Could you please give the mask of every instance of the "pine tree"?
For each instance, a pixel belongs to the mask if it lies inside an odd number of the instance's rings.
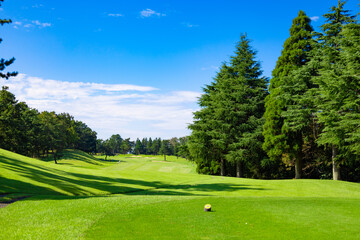
[[[201,108],[200,110],[194,113],[194,123],[188,126],[192,131],[188,142],[189,150],[191,157],[197,164],[197,172],[205,174],[218,174],[220,169],[220,175],[225,176],[225,158],[223,154],[223,146],[220,141],[214,138],[214,129],[216,129],[216,121],[213,117],[216,110],[215,105],[214,97],[219,90],[218,87],[218,83],[223,78],[229,74],[228,66],[224,63],[217,74],[212,83],[203,88],[204,93],[200,98],[198,102]]]
[[[146,154],[147,152],[147,146],[148,140],[147,138],[143,138],[141,142],[141,146],[140,151],[141,154]]]
[[[252,165],[261,162],[265,155],[261,149],[261,145],[263,141],[261,130],[263,125],[264,105],[264,100],[267,94],[267,78],[261,77],[262,73],[260,63],[255,60],[256,52],[251,48],[249,40],[243,35],[230,62],[230,76],[219,83],[222,89],[221,93],[217,95],[216,101],[216,105],[224,110],[220,112],[223,116],[220,122],[221,129],[227,129],[226,133],[227,153],[225,156],[228,161],[236,164],[236,177],[243,177],[244,169],[244,164]]]
[[[256,52],[251,48],[246,35],[242,35],[240,41],[236,47],[235,56],[231,57],[229,65],[223,64],[213,83],[204,89],[205,92],[200,99],[199,103],[202,108],[200,111],[194,113],[194,122],[189,128],[193,131],[189,139],[189,143],[190,153],[197,163],[199,172],[207,171],[211,173],[216,173],[220,165],[220,175],[225,175],[225,162],[234,163],[237,165],[237,176],[241,178],[243,170],[240,166],[245,163],[251,162],[264,156],[261,149],[261,137],[262,117],[264,113],[264,100],[267,93],[266,88],[267,80],[261,76],[260,63],[255,60]],[[199,167],[204,169],[203,171]]]
[[[349,89],[349,83],[344,70],[346,67],[342,61],[344,50],[342,45],[344,36],[340,33],[346,24],[354,23],[354,16],[351,16],[347,10],[344,10],[345,1],[339,0],[337,6],[332,7],[330,13],[323,15],[326,19],[326,23],[321,26],[323,32],[319,36],[318,40],[321,45],[319,52],[321,56],[321,64],[319,73],[319,77],[315,77],[315,81],[319,86],[317,93],[317,101],[319,109],[317,116],[321,124],[323,124],[324,128],[318,139],[319,144],[331,147],[332,151],[333,179],[340,180],[340,165],[344,160],[349,147],[345,140],[347,132],[344,126],[340,125],[341,121],[344,117],[345,113],[353,109],[347,109],[349,97],[349,91],[356,91],[358,89]]]
[[[140,138],[137,138],[135,144],[134,153],[137,155],[141,154],[142,146],[142,142],[138,139]]]
[[[345,137],[345,142],[349,144],[352,152],[359,156],[360,154],[360,79],[360,24],[349,24],[344,27],[341,35],[343,36],[342,43],[341,62],[344,64],[342,82],[342,90],[346,95],[342,109],[345,112],[341,118],[339,125],[344,127],[346,132]]]
[[[301,178],[302,162],[302,153],[303,135],[300,129],[289,129],[284,122],[283,114],[286,109],[290,99],[283,96],[287,94],[286,90],[290,81],[285,80],[293,71],[305,65],[308,61],[308,54],[311,50],[312,42],[312,33],[313,29],[310,24],[311,20],[303,11],[299,11],[298,15],[293,21],[290,31],[290,37],[285,41],[281,55],[278,59],[276,66],[272,73],[273,77],[270,81],[270,92],[265,101],[266,110],[265,115],[265,122],[263,132],[265,140],[263,147],[272,161],[276,162],[287,157],[295,160],[295,178]]]
[[[5,68],[12,64],[15,60],[14,56],[12,59],[6,60],[2,58],[0,60],[0,78],[3,78],[8,79],[9,77],[13,77],[17,75],[19,73],[15,72],[5,72],[7,73],[1,72],[5,70]],[[9,24],[12,22],[11,19],[0,19],[0,23],[3,27],[4,24]],[[4,0],[0,0],[0,7],[1,5]],[[2,37],[1,39],[0,37],[0,44],[3,40]]]
[[[171,151],[170,153],[171,149],[170,151],[170,144],[169,140],[163,140],[162,139],[161,144],[159,151],[159,155],[163,155],[164,157],[164,161],[166,161],[166,155],[170,155]]]
[[[153,142],[151,138],[151,136],[147,142],[146,149],[146,154],[151,155],[153,153],[152,150],[152,146]]]

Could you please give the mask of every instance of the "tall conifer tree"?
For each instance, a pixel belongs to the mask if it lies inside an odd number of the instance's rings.
[[[339,125],[345,128],[346,133],[345,140],[350,146],[350,150],[359,156],[360,156],[360,85],[360,23],[349,24],[345,26],[342,32],[343,39],[342,40],[342,47],[343,51],[341,54],[341,61],[344,65],[343,72],[343,76],[341,80],[342,85],[341,89],[345,94],[344,105],[342,109],[345,112],[341,118]]]
[[[225,159],[223,152],[224,147],[220,140],[214,139],[214,129],[216,129],[216,119],[213,119],[215,111],[215,106],[214,97],[219,90],[218,87],[218,82],[230,73],[225,63],[223,65],[212,83],[203,88],[204,93],[200,98],[198,102],[201,108],[202,109],[194,113],[194,123],[188,126],[193,131],[189,137],[189,150],[191,157],[197,164],[197,172],[205,174],[216,174],[220,171],[220,175],[225,175]]]
[[[283,113],[286,111],[287,101],[284,97],[287,81],[284,79],[291,74],[295,70],[306,64],[308,61],[308,54],[311,50],[312,34],[313,29],[310,24],[311,20],[309,18],[303,11],[299,11],[298,15],[293,21],[293,23],[290,29],[290,36],[285,42],[281,55],[278,60],[275,68],[272,73],[273,76],[270,82],[270,92],[265,101],[266,110],[265,115],[265,122],[263,132],[265,140],[263,147],[272,161],[278,161],[285,157],[287,157],[295,160],[295,178],[301,178],[302,166],[302,149],[303,137],[301,131],[290,131],[284,123]]]
[[[345,25],[355,22],[354,17],[350,15],[348,10],[344,10],[344,6],[347,1],[338,0],[338,5],[332,7],[330,12],[324,15],[326,19],[326,23],[321,26],[323,32],[319,34],[319,42],[321,46],[319,53],[321,57],[320,76],[315,78],[315,81],[319,86],[317,93],[317,101],[319,109],[317,115],[320,123],[324,124],[324,128],[318,140],[319,144],[331,147],[332,153],[333,179],[340,180],[340,165],[345,159],[349,147],[345,140],[347,133],[345,127],[341,125],[341,121],[349,110],[353,114],[352,106],[349,109],[349,101],[356,100],[348,97],[350,93],[359,89],[349,89],[352,84],[349,85],[349,79],[344,71],[347,68],[344,61],[346,57],[351,51],[344,52],[344,36],[341,32]]]
[[[267,93],[266,89],[267,79],[263,77],[259,62],[255,60],[256,53],[251,47],[246,35],[242,35],[240,41],[236,47],[235,56],[231,57],[230,65],[224,64],[213,83],[204,89],[205,92],[200,99],[199,103],[202,109],[194,114],[195,122],[189,127],[193,131],[189,141],[190,151],[195,159],[199,167],[209,168],[210,171],[214,165],[220,166],[220,174],[225,176],[225,160],[235,163],[237,167],[237,176],[241,178],[243,171],[241,166],[252,161],[260,161],[263,156],[261,146],[261,137],[262,119],[264,112],[264,100]],[[217,164],[213,164],[215,159]]]

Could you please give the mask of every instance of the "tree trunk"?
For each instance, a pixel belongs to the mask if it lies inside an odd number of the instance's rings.
[[[340,168],[339,164],[335,161],[336,156],[337,156],[338,151],[336,147],[336,146],[333,145],[332,148],[332,163],[333,169],[332,167],[333,175],[333,180],[340,180]]]
[[[57,164],[56,155],[56,153],[53,153],[55,164]]]
[[[241,167],[241,162],[237,162],[236,165],[236,177],[241,178],[243,177],[242,166]]]
[[[164,153],[164,161],[166,161],[166,155]]]
[[[295,160],[295,179],[301,179],[302,175],[302,157],[298,156]]]
[[[225,176],[225,160],[223,159],[221,159],[221,176]]]

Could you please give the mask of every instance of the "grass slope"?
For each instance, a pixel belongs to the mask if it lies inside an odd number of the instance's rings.
[[[58,165],[51,163],[25,157],[0,149],[0,193],[25,194],[33,196],[0,209],[0,239],[192,239],[360,239],[360,185],[356,183],[322,180],[257,180],[198,175],[194,171],[192,163],[173,157],[168,157],[165,163],[162,157],[122,155],[110,158],[115,162],[105,162],[79,151],[67,150]],[[211,203],[214,211],[205,213],[202,207],[207,203]]]

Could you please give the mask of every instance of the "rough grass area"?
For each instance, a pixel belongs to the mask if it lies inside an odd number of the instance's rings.
[[[163,161],[163,156],[138,156],[124,155],[107,158],[112,161],[103,161],[103,157],[94,157],[78,151],[68,150],[58,164],[24,157],[4,150],[0,150],[0,198],[31,195],[31,197],[18,201],[0,209],[0,239],[360,239],[360,185],[356,183],[324,180],[257,180],[197,175],[191,162],[175,157],[167,157],[167,162]],[[212,204],[212,212],[204,212],[203,208],[206,203]]]

